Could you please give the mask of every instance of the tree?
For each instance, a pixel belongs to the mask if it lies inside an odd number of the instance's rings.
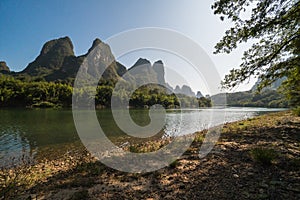
[[[299,67],[292,70],[291,70],[287,80],[283,83],[283,87],[281,89],[289,101],[290,105],[297,108],[295,110],[298,115],[300,115],[300,67]]]
[[[232,21],[234,26],[225,32],[225,36],[215,45],[216,53],[231,53],[241,43],[250,41],[254,43],[249,49],[245,51],[240,65],[238,69],[233,69],[227,74],[222,82],[224,88],[230,89],[243,82],[253,76],[258,77],[261,81],[258,90],[259,90],[275,81],[277,79],[283,77],[287,77],[288,84],[283,84],[288,87],[298,90],[288,95],[298,95],[298,98],[291,98],[294,100],[299,98],[299,87],[295,87],[300,82],[294,81],[297,76],[296,73],[299,72],[300,64],[299,53],[300,55],[300,33],[299,29],[300,13],[300,7],[299,0],[261,0],[257,1],[251,0],[218,0],[213,3],[212,8],[215,14],[220,15],[221,20],[227,19]],[[251,17],[246,17],[249,13]],[[299,106],[300,101],[296,102]]]

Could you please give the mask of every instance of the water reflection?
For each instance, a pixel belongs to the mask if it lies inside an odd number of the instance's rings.
[[[0,148],[1,146],[0,156],[1,164],[5,165],[9,165],[15,163],[13,162],[18,161],[22,159],[22,156],[28,157],[32,157],[35,153],[31,150],[29,142],[25,136],[24,138],[24,133],[20,127],[14,126],[8,125],[10,126],[1,126],[0,131]]]
[[[38,160],[45,158],[54,158],[68,151],[75,151],[83,148],[75,129],[71,110],[49,110],[45,109],[39,110],[9,109],[5,110],[0,110],[0,166],[6,165],[11,162],[11,158],[15,157],[17,161],[23,155],[29,157],[33,157]],[[155,136],[156,138],[164,136],[177,136],[196,132],[226,122],[230,122],[239,120],[262,114],[268,112],[273,112],[283,110],[281,109],[251,108],[211,108],[205,109],[167,110],[166,123],[164,130]],[[118,128],[112,117],[111,111],[107,110],[97,111],[98,120],[103,130],[111,140],[117,144],[121,144],[133,138],[131,138]],[[144,126],[148,124],[150,119],[147,110],[132,110],[130,112],[133,119],[138,125]],[[221,114],[225,114],[225,121]]]

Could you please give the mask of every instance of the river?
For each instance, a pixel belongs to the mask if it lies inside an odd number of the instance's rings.
[[[64,110],[42,109],[38,110],[22,109],[2,109],[0,112],[0,166],[4,166],[14,164],[20,160],[22,156],[29,157],[35,160],[41,160],[45,158],[51,159],[59,156],[69,151],[75,151],[83,147],[75,128],[73,119],[72,110],[68,109]],[[163,133],[156,137],[173,136],[183,135],[191,133],[224,123],[240,120],[267,113],[280,111],[285,109],[255,108],[228,107],[228,108],[187,109],[181,110],[167,110],[165,121],[165,125],[162,130]],[[119,145],[128,141],[130,142],[131,138],[118,128],[112,117],[112,113],[107,109],[97,111],[98,120],[101,127],[110,140]],[[131,115],[134,121],[139,125],[143,126],[147,125],[150,121],[149,115],[147,110],[131,110]]]

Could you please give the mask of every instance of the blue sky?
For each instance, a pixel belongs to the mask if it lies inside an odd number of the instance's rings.
[[[207,53],[213,61],[219,73],[222,77],[233,67],[238,66],[243,50],[249,45],[244,45],[231,54],[217,55],[213,55],[214,46],[221,38],[225,31],[231,25],[227,22],[221,22],[217,16],[213,15],[213,11],[210,9],[213,0],[206,0],[204,1],[196,0],[105,0],[84,1],[70,0],[58,1],[60,0],[44,1],[0,0],[0,11],[1,15],[0,22],[0,60],[6,61],[11,70],[19,71],[25,68],[28,63],[34,60],[39,53],[44,43],[49,40],[65,36],[69,36],[73,43],[76,56],[86,53],[92,42],[97,37],[103,40],[128,29],[147,27],[158,27],[171,29],[179,32],[189,37],[199,44]],[[128,67],[133,64],[136,58],[134,55],[120,60]],[[238,90],[245,90],[250,88],[253,81],[238,88]],[[195,90],[200,89],[195,86]]]

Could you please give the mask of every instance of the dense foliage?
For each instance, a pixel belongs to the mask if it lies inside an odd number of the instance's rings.
[[[20,107],[29,106],[47,107],[62,106],[67,106],[71,105],[72,87],[67,84],[48,82],[24,82],[20,80],[7,76],[0,76],[0,107],[22,106]]]
[[[293,105],[299,105],[299,88],[297,78],[299,76],[300,60],[299,56],[300,50],[300,32],[299,28],[300,12],[300,7],[299,0],[261,0],[263,1],[243,0],[232,1],[228,0],[216,0],[212,6],[215,14],[220,15],[221,21],[226,17],[234,23],[234,26],[225,32],[225,36],[216,46],[216,53],[231,53],[241,43],[249,41],[253,43],[252,47],[245,51],[242,60],[243,61],[238,69],[232,69],[228,75],[227,74],[222,84],[226,88],[232,88],[244,81],[252,76],[258,77],[261,80],[259,89],[263,88],[279,78],[287,77],[287,82],[284,86],[286,90],[294,90],[286,92]],[[250,17],[246,16],[250,13]]]
[[[227,102],[232,106],[237,106],[256,107],[265,107],[280,108],[287,107],[288,105],[282,95],[278,94],[279,93],[273,90],[267,90],[262,93],[248,92],[240,92],[233,94],[231,94],[227,95]]]
[[[71,84],[58,82],[48,82],[35,79],[35,81],[25,81],[9,76],[2,75],[0,78],[0,107],[13,107],[17,106],[24,107],[70,107],[72,103],[72,98],[73,88]],[[210,100],[205,98],[196,99],[195,97],[190,97],[183,95],[176,95],[172,93],[167,93],[165,88],[152,86],[146,86],[140,88],[133,93],[129,101],[129,105],[132,107],[148,107],[157,104],[159,104],[166,108],[185,107],[207,107],[211,106]],[[112,94],[116,83],[113,81],[102,80],[97,88],[95,98],[95,103],[97,107],[110,107]],[[115,100],[122,104],[126,103],[129,95],[130,88],[125,88],[118,91],[115,95]],[[87,88],[79,90],[75,90],[76,97],[79,100],[94,93],[93,88]],[[91,103],[93,102],[91,98]]]
[[[140,88],[133,93],[130,100],[130,106],[139,107],[147,106],[151,106],[157,104],[159,104],[166,108],[174,108],[178,107],[187,108],[208,107],[211,107],[211,103],[210,99],[207,99],[203,97],[198,99],[195,97],[188,96],[181,94],[176,94],[169,92],[171,91],[168,92],[166,88],[154,86],[149,86],[149,85]]]
[[[297,115],[300,116],[300,67],[299,67],[297,68],[296,68],[290,72],[291,74],[283,84],[282,88],[281,86],[282,94],[283,92],[289,101],[290,106],[294,107],[294,110]]]

